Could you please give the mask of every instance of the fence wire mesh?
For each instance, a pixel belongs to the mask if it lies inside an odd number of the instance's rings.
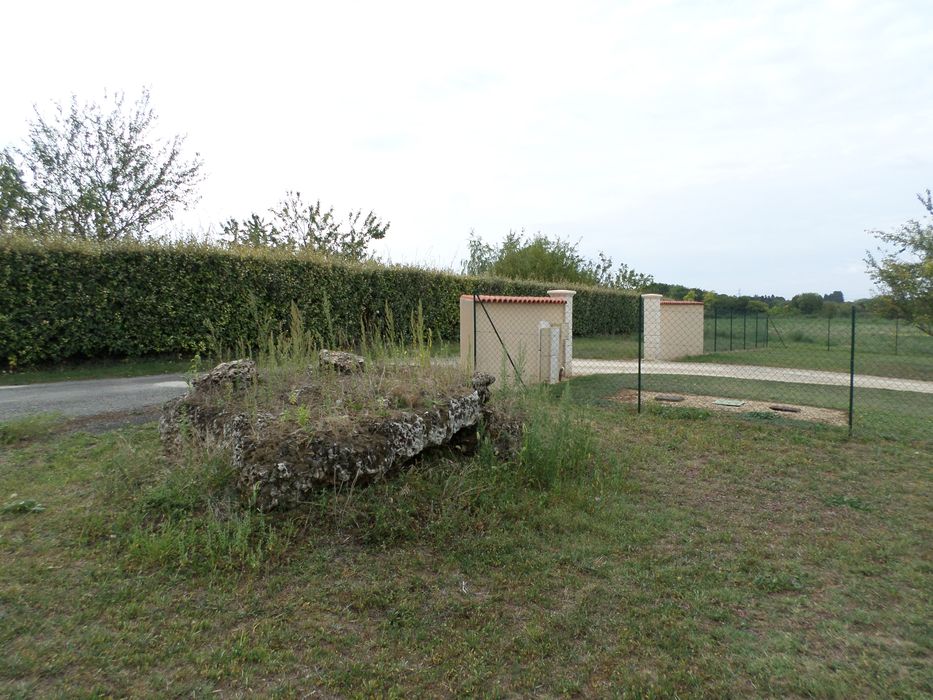
[[[567,360],[570,354],[567,302],[561,297],[514,297],[474,293],[461,296],[461,330],[460,349],[461,365],[472,370],[493,375],[500,384],[525,386],[540,383],[558,383],[565,377]]]
[[[489,302],[476,304],[477,318],[472,321],[473,367],[528,384],[556,379],[571,382],[577,395],[631,404],[639,410],[657,410],[664,406],[700,411],[737,414],[752,420],[784,422],[800,421],[831,426],[862,436],[933,441],[933,338],[901,319],[887,318],[850,307],[829,316],[706,309],[702,303],[671,302],[654,295],[631,298],[638,311],[614,333],[598,335],[573,333],[570,347],[560,346],[558,368],[541,358],[555,353],[552,338],[501,309],[488,316]]]
[[[604,380],[619,386],[619,398],[636,402],[640,409],[662,405],[734,413],[758,420],[800,420],[840,427],[862,435],[901,439],[933,440],[933,338],[898,318],[891,319],[853,309],[834,316],[774,315],[765,313],[710,310],[667,302],[653,305],[647,297],[642,302],[640,334],[635,343],[642,359],[633,370],[621,356],[631,354],[631,339],[619,340],[619,360],[599,363],[576,362],[577,374],[592,373],[634,372],[636,378]]]

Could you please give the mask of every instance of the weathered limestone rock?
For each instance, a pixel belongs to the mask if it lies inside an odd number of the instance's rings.
[[[466,395],[452,397],[428,410],[404,413],[394,418],[358,425],[351,435],[337,435],[326,432],[301,432],[284,435],[270,424],[269,430],[258,430],[241,424],[234,432],[234,466],[238,474],[238,485],[242,492],[252,496],[257,507],[265,510],[299,505],[322,487],[361,484],[386,476],[427,449],[448,443],[459,431],[476,426],[483,414],[483,400],[476,389]]]
[[[210,393],[225,389],[235,392],[242,391],[257,381],[256,364],[251,360],[242,359],[221,364],[192,380],[192,387],[186,395],[167,402],[163,408],[159,424],[160,435],[163,445],[172,453],[182,446],[186,438],[195,437],[202,440],[213,439],[222,440],[234,414],[205,399]]]
[[[339,372],[348,374],[355,371],[363,371],[365,363],[365,358],[355,354],[343,351],[334,351],[325,349],[320,352],[320,362],[321,366],[328,365],[335,369]]]
[[[169,454],[175,454],[183,447],[186,440],[193,437],[203,440],[209,439],[214,436],[223,436],[225,424],[230,421],[231,415],[222,410],[200,401],[192,390],[186,395],[169,401],[163,407],[159,423],[160,438],[163,446]]]
[[[242,359],[220,364],[208,372],[199,376],[192,381],[192,386],[196,391],[205,392],[224,386],[229,386],[236,390],[243,389],[255,383],[257,378],[256,365],[254,361],[246,359]]]
[[[525,416],[521,414],[506,413],[490,405],[485,405],[483,419],[484,436],[488,439],[497,458],[502,461],[510,461],[520,453],[523,443],[525,423]]]
[[[229,383],[236,387],[256,381],[255,365],[247,360],[218,366],[198,380],[187,395],[166,404],[160,422],[162,443],[169,452],[176,452],[191,437],[218,443],[230,448],[240,490],[259,508],[266,510],[295,506],[308,499],[314,491],[326,486],[361,484],[390,474],[427,449],[462,440],[483,421],[488,424],[493,415],[486,410],[494,377],[477,373],[463,394],[437,398],[429,409],[402,412],[385,419],[362,419],[350,428],[338,431],[321,427],[296,430],[279,416],[265,413],[251,418],[217,400],[216,389]],[[511,453],[516,445],[520,445],[521,423],[495,418],[498,428],[490,433],[497,447]]]
[[[484,404],[488,401],[490,394],[490,387],[495,381],[495,377],[489,374],[480,372],[476,372],[472,376],[471,382],[472,386],[479,394]]]

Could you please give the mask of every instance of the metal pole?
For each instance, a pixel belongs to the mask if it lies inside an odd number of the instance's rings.
[[[775,323],[774,320],[769,318],[769,322],[774,328],[776,332],[781,343],[782,348],[787,349],[786,343],[783,341],[783,337]]]
[[[755,319],[755,348],[758,349],[759,335],[759,324],[760,312],[756,312]]]
[[[898,353],[898,346],[899,324],[899,316],[896,316],[895,335],[894,354],[897,355]]]
[[[718,308],[714,306],[714,354],[718,349]]]
[[[637,412],[640,414],[642,410],[642,370],[643,348],[644,314],[644,298],[640,296],[639,311],[638,334],[638,366],[637,389]]]
[[[854,390],[856,338],[856,312],[854,304],[851,311],[851,339],[850,362],[849,408],[848,422],[849,434],[851,437],[853,429],[854,403]]]
[[[477,361],[478,356],[477,351],[478,340],[477,335],[477,305],[479,297],[478,293],[474,290],[473,299],[473,306],[472,310],[473,320],[473,372],[478,372]]]
[[[495,334],[497,339],[499,342],[502,349],[505,353],[519,383],[524,387],[524,382],[506,346],[499,333],[497,328],[484,304],[479,300],[488,322]]]
[[[734,310],[730,309],[730,318],[729,329],[730,333],[729,346],[729,350],[732,351],[733,349],[733,330]]]
[[[831,317],[830,315],[827,319],[827,351],[831,350],[830,349],[830,345],[831,323]]]
[[[743,312],[743,350],[747,350],[747,308]]]

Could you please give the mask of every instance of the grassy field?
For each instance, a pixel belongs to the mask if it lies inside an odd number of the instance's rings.
[[[642,389],[645,395],[659,392],[666,393],[713,396],[723,398],[765,401],[777,403],[831,408],[847,412],[849,405],[849,387],[714,377],[656,374],[645,374],[642,378]],[[933,446],[933,426],[930,419],[933,414],[933,394],[857,388],[854,397],[854,413],[853,434],[865,439],[883,439],[915,441]],[[638,385],[637,375],[591,375],[575,379],[573,385],[575,394],[595,403],[603,403],[623,389],[634,390]]]
[[[851,357],[851,323],[848,317],[827,318],[795,316],[777,317],[769,320],[761,313],[756,320],[754,314],[744,318],[738,314],[732,319],[730,344],[730,323],[728,315],[705,319],[704,354],[684,359],[693,362],[754,365],[849,372]],[[856,373],[861,374],[933,381],[933,339],[906,323],[863,314],[857,317],[856,336]],[[636,359],[638,355],[638,334],[583,337],[574,339],[574,359],[585,365],[586,360]]]
[[[593,359],[597,360],[616,359],[638,359],[638,334],[627,334],[614,336],[610,335],[583,337],[573,338],[573,356],[575,360]]]
[[[772,346],[756,350],[714,353],[688,358],[692,362],[752,365],[836,371],[849,373],[851,356],[849,347],[834,347],[829,350],[823,348],[789,347],[785,348]],[[857,374],[933,381],[933,355],[897,355],[862,352],[857,351],[855,366]]]
[[[689,358],[691,361],[788,367],[849,372],[851,357],[851,318],[779,317],[770,319],[767,338],[765,334],[765,320],[762,314],[759,323],[759,341],[754,343],[754,327],[751,321],[747,321],[748,335],[743,339],[741,318],[734,320],[734,335],[730,352],[728,320],[718,319],[717,339],[714,344],[712,320],[706,319],[705,355]],[[909,324],[864,314],[856,318],[856,373],[912,379],[933,380],[933,339]]]
[[[543,403],[531,414],[532,438],[518,466],[499,465],[487,451],[466,464],[439,455],[390,481],[353,493],[325,493],[300,514],[272,517],[238,507],[229,494],[229,475],[220,456],[191,453],[189,464],[172,465],[162,458],[154,424],[98,435],[43,436],[34,426],[0,453],[0,696],[192,696],[337,697],[483,696],[760,697],[926,697],[933,690],[929,538],[933,451],[925,442],[845,439],[843,431],[653,407],[640,417],[608,399],[614,388],[587,378],[572,382],[557,407]]]

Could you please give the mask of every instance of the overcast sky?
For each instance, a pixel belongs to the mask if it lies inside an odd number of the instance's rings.
[[[100,98],[105,90],[135,93],[149,85],[162,129],[187,135],[186,149],[200,152],[208,170],[200,203],[180,221],[195,230],[270,207],[290,188],[342,210],[371,209],[393,225],[377,253],[393,261],[459,268],[471,229],[490,242],[517,228],[570,239],[589,257],[600,251],[660,280],[734,293],[844,292],[847,298],[866,296],[872,289],[861,258],[873,242],[866,229],[889,228],[924,214],[914,194],[933,185],[933,3],[929,0],[566,2],[258,2],[5,2],[0,59],[3,69],[0,146],[18,143],[35,104],[41,107],[70,96]]]

